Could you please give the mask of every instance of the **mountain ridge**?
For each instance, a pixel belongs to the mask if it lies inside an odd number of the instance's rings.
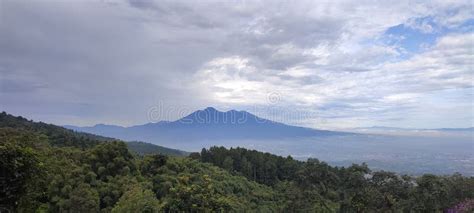
[[[172,141],[178,141],[208,140],[247,139],[265,139],[288,138],[311,137],[346,135],[351,135],[356,133],[343,132],[315,129],[304,127],[294,126],[262,118],[246,111],[228,110],[230,111],[220,111],[212,107],[208,107],[204,109],[195,111],[181,118],[174,121],[169,121],[124,127],[113,125],[97,125],[90,127],[79,127],[68,125],[66,127],[74,130],[115,137],[124,140],[138,140],[151,142]]]

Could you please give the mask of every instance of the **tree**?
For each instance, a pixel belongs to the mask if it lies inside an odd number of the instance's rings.
[[[166,212],[184,211],[185,212],[202,212],[219,211],[219,212],[231,210],[231,205],[229,200],[217,193],[216,189],[213,187],[212,180],[209,175],[203,175],[200,181],[195,183],[191,181],[191,175],[187,174],[183,174],[178,177],[178,181],[176,185],[170,189],[169,197],[164,200],[164,208]]]
[[[146,213],[161,212],[161,208],[160,203],[157,199],[152,191],[148,189],[144,189],[141,185],[133,185],[131,189],[124,193],[120,199],[112,210],[113,213]]]
[[[233,166],[234,162],[232,158],[229,156],[227,156],[223,162],[223,168],[229,171],[233,171]]]
[[[26,195],[28,189],[28,185],[32,183],[35,176],[41,173],[41,163],[39,162],[38,155],[32,148],[18,145],[12,142],[6,142],[0,145],[0,193],[0,205],[13,209],[17,207],[19,199]]]
[[[416,200],[416,204],[414,208],[415,210],[425,212],[433,212],[444,209],[442,207],[449,207],[449,204],[447,204],[447,194],[448,196],[447,189],[445,183],[442,178],[432,175],[425,174],[416,180],[417,186],[414,192],[413,196]]]
[[[98,175],[98,179],[106,180],[108,176],[125,175],[136,172],[136,166],[133,161],[134,159],[133,155],[130,153],[125,143],[123,142],[114,141],[114,142],[103,143],[96,146],[89,152],[88,160],[91,167],[94,172]]]
[[[149,155],[145,156],[141,163],[140,167],[140,171],[142,175],[147,176],[153,176],[161,166],[165,165],[168,158],[169,157],[159,154],[155,155]]]
[[[70,194],[70,208],[66,210],[66,209],[63,210],[73,213],[78,212],[76,213],[87,212],[99,212],[100,206],[100,201],[98,192],[92,188],[87,184],[81,184],[75,188]]]

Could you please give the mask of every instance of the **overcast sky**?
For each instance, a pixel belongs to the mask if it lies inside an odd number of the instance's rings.
[[[33,119],[58,124],[90,125],[98,123],[129,125],[175,119],[189,112],[209,106],[222,110],[236,109],[249,111],[264,117],[287,123],[311,127],[329,129],[366,126],[384,126],[426,128],[474,126],[473,82],[474,72],[474,10],[472,1],[401,1],[155,1],[84,1],[0,0],[0,110]]]

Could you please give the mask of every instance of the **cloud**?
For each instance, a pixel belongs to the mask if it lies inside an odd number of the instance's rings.
[[[473,17],[469,1],[432,1],[428,2],[394,1],[375,2],[371,1],[300,1],[296,2],[244,1],[229,3],[218,1],[193,2],[185,1],[75,1],[71,2],[21,1],[6,0],[2,2],[0,28],[0,107],[10,112],[54,123],[83,125],[98,123],[134,124],[148,122],[147,111],[159,102],[171,107],[182,106],[193,109],[211,106],[230,108],[251,109],[256,106],[278,106],[293,112],[309,112],[310,116],[289,121],[315,127],[332,127],[358,125],[371,125],[396,121],[393,125],[413,124],[419,110],[429,106],[422,101],[440,91],[460,89],[459,93],[467,93],[464,89],[472,87],[472,29],[468,26]],[[408,26],[429,34],[438,32],[436,41],[418,52],[407,55],[397,43],[382,42],[388,29],[399,25]],[[454,109],[466,105],[465,101],[447,106]],[[458,124],[463,126],[473,120],[472,115]],[[279,97],[277,104],[271,101],[275,94]],[[262,115],[272,113],[259,110]]]
[[[430,95],[434,92],[458,88],[472,88],[474,75],[472,71],[474,56],[472,50],[474,39],[473,34],[453,34],[440,38],[435,45],[425,52],[407,60],[380,63],[376,65],[366,64],[363,72],[355,72],[346,69],[346,65],[331,61],[323,65],[300,65],[282,70],[265,69],[265,67],[255,67],[250,60],[235,56],[230,58],[220,58],[215,60],[228,63],[210,63],[198,72],[198,77],[204,85],[210,85],[209,93],[214,95],[216,102],[230,102],[249,105],[268,104],[267,97],[271,92],[278,92],[282,97],[281,104],[285,106],[298,106],[304,109],[314,111],[320,116],[332,118],[336,115],[348,119],[365,116],[373,119],[387,118],[388,113],[394,120],[394,116],[401,118],[411,115],[411,111],[426,107],[422,101],[422,97]],[[316,78],[318,81],[297,81],[304,78]],[[470,100],[462,100],[464,104],[469,104]],[[452,107],[462,103],[453,103]],[[290,76],[285,79],[280,76]]]

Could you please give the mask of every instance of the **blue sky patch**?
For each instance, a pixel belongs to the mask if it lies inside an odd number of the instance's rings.
[[[424,18],[423,21],[415,21],[415,24],[420,26],[423,24],[432,28],[432,30],[428,32],[421,29],[412,27],[405,24],[400,24],[389,28],[385,33],[382,39],[384,40],[387,45],[397,46],[401,49],[402,57],[409,57],[415,54],[422,52],[426,47],[431,46],[435,43],[438,37],[442,36],[445,32],[445,30],[438,28],[432,21],[428,21]]]

